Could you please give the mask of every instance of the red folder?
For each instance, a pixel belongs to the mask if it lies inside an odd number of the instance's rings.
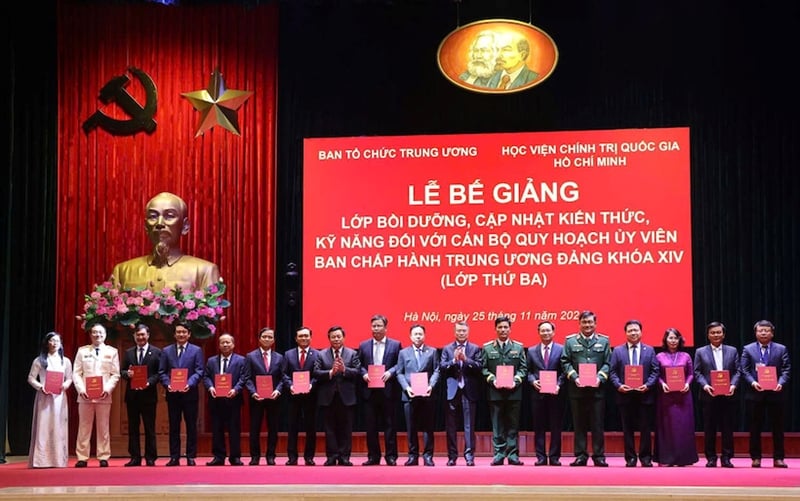
[[[710,383],[714,391],[714,396],[728,395],[730,388],[730,374],[728,370],[712,370],[710,373]]]
[[[100,399],[103,392],[103,380],[102,376],[85,376],[86,393],[89,399]]]
[[[134,372],[131,378],[130,385],[131,389],[142,389],[146,388],[147,384],[147,379],[148,375],[147,366],[143,365],[132,365],[128,368]]]
[[[310,393],[310,375],[309,371],[294,371],[293,374],[292,382],[294,393]]]
[[[582,387],[599,387],[599,382],[597,379],[597,367],[595,363],[579,363],[579,377]]]
[[[170,372],[170,385],[173,391],[179,391],[184,389],[188,384],[188,368],[172,368]]]
[[[685,385],[685,372],[683,367],[665,367],[665,377],[666,383],[670,391],[680,391],[684,389]]]
[[[633,388],[638,388],[644,384],[644,374],[643,367],[639,365],[624,365],[624,380],[625,384]]]
[[[553,370],[539,370],[540,393],[556,394],[557,380],[557,371]]]
[[[261,398],[269,398],[274,391],[273,382],[273,375],[256,375],[256,391]]]
[[[775,366],[758,365],[757,370],[758,382],[762,389],[772,391],[776,390],[778,382],[778,372]]]
[[[52,394],[61,394],[64,377],[64,373],[60,371],[55,371],[47,370],[46,373],[44,387],[45,391]]]
[[[505,388],[514,388],[514,379],[515,367],[512,365],[498,365],[496,368],[496,387]]]
[[[412,390],[415,396],[426,396],[428,387],[428,376],[427,372],[415,372],[410,375],[410,381]]]
[[[226,396],[232,389],[232,378],[231,374],[226,373],[224,374],[214,374],[214,385],[216,393],[218,397]]]
[[[368,365],[368,373],[369,379],[368,388],[384,388],[385,384],[382,377],[385,372],[385,366],[381,364],[379,365]]]

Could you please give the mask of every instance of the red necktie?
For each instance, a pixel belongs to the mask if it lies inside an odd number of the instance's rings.
[[[270,368],[270,363],[269,359],[268,352],[263,352],[263,358],[266,371],[269,372]]]
[[[507,87],[510,82],[510,75],[506,75],[508,74],[502,76],[499,87],[497,88],[505,90]]]
[[[549,360],[549,345],[548,345],[544,347],[544,363],[545,367],[547,367]]]
[[[304,366],[306,357],[305,350],[300,350],[300,356],[299,360],[300,368],[301,368]]]

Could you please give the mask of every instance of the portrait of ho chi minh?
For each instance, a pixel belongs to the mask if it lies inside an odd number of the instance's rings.
[[[180,238],[189,232],[190,225],[185,201],[178,196],[168,192],[162,192],[150,199],[145,208],[145,229],[153,246],[151,253],[119,263],[114,266],[110,281],[117,287],[123,289],[130,289],[145,287],[155,291],[160,291],[165,288],[179,286],[184,289],[201,289],[218,282],[220,278],[218,265],[200,258],[183,254],[180,245]]]

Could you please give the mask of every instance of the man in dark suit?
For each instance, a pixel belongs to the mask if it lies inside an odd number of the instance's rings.
[[[592,442],[592,459],[596,467],[608,467],[605,457],[604,425],[605,409],[605,391],[609,376],[610,346],[608,337],[596,332],[596,315],[590,311],[582,311],[579,316],[579,324],[580,332],[569,335],[565,340],[561,363],[566,380],[572,382],[568,392],[574,427],[574,449],[575,459],[569,466],[586,466],[588,461],[587,442],[587,431],[591,428]],[[580,363],[595,364],[595,379],[587,381],[580,379]]]
[[[418,432],[422,430],[423,440],[423,461],[425,466],[434,466],[433,456],[434,452],[434,400],[432,396],[432,391],[439,379],[439,372],[438,368],[439,360],[436,349],[424,344],[425,336],[425,329],[422,325],[416,324],[410,328],[410,336],[412,345],[400,351],[397,366],[397,376],[398,382],[403,391],[402,397],[407,428],[408,456],[405,466],[414,466],[419,464],[419,439]],[[427,383],[424,389],[420,388],[415,389],[412,382],[413,374],[426,373]]]
[[[161,383],[167,390],[166,396],[168,409],[169,425],[169,439],[170,459],[165,466],[177,466],[179,462],[181,443],[181,419],[184,420],[186,431],[186,461],[188,466],[196,466],[195,460],[197,453],[199,401],[199,392],[198,385],[202,379],[204,372],[204,357],[201,348],[188,342],[191,336],[189,323],[177,323],[174,335],[176,342],[165,347],[162,351],[159,369],[159,375]],[[185,368],[188,372],[186,383],[181,385],[173,385],[171,380],[173,368]]]
[[[538,329],[540,343],[528,348],[527,353],[528,382],[532,387],[530,397],[534,435],[534,445],[537,459],[534,466],[543,466],[549,464],[553,466],[561,466],[560,460],[562,445],[562,431],[565,406],[564,392],[560,391],[565,381],[563,370],[560,364],[560,358],[563,351],[563,346],[553,341],[556,326],[548,321],[539,322]],[[543,392],[541,382],[541,371],[555,371],[555,393]],[[550,430],[550,448],[546,449],[546,433]]]
[[[635,467],[637,462],[634,429],[640,430],[640,444],[637,457],[643,467],[652,467],[652,427],[655,403],[655,393],[652,389],[658,381],[660,368],[653,347],[641,342],[642,326],[638,320],[629,320],[624,326],[627,342],[614,348],[610,362],[610,380],[616,391],[616,398],[623,430],[624,454],[627,467]],[[643,381],[634,383],[626,379],[626,366],[630,372],[629,376],[633,377],[633,371],[638,372]]]
[[[368,454],[363,466],[380,465],[381,449],[379,438],[379,423],[384,425],[385,460],[387,465],[395,466],[398,455],[396,421],[400,391],[395,376],[397,360],[401,347],[401,342],[387,337],[387,318],[379,313],[371,318],[372,338],[361,342],[358,350],[363,381],[362,390],[365,417],[366,437]],[[383,370],[380,376],[381,387],[370,387],[369,365],[383,365]]]
[[[439,373],[446,378],[446,397],[445,422],[448,460],[447,466],[456,466],[458,454],[457,432],[459,420],[463,422],[464,438],[464,456],[467,466],[475,466],[474,458],[476,443],[476,421],[477,403],[483,391],[481,349],[478,345],[468,342],[469,326],[465,321],[455,322],[455,341],[443,347],[439,364]]]
[[[356,350],[344,346],[345,332],[342,327],[334,326],[327,330],[330,348],[320,351],[314,366],[313,376],[316,381],[318,404],[322,411],[325,425],[326,449],[326,457],[325,466],[332,466],[338,464],[344,466],[352,466],[350,459],[352,447],[352,432],[357,395],[356,391],[357,381],[361,377],[360,362]]]
[[[734,395],[740,378],[739,355],[735,347],[723,344],[727,328],[720,322],[714,321],[705,326],[709,344],[696,349],[694,360],[694,377],[700,389],[698,397],[702,408],[704,437],[704,452],[707,462],[705,467],[716,467],[717,462],[716,443],[716,435],[719,430],[721,437],[721,467],[734,468],[731,460],[734,456],[734,421],[737,415],[737,403]],[[711,372],[715,370],[727,370],[730,380],[729,391],[723,394],[716,393],[711,383]]]
[[[242,466],[241,455],[241,410],[243,402],[242,392],[249,380],[249,367],[244,357],[234,352],[235,341],[231,334],[226,333],[219,336],[218,342],[219,354],[209,358],[205,367],[204,383],[209,395],[209,408],[212,424],[212,449],[213,459],[205,464],[209,466],[222,466],[226,457],[225,434],[227,429],[230,448],[229,463],[234,466]]]
[[[784,389],[790,378],[791,372],[790,358],[786,346],[773,341],[775,327],[769,320],[760,320],[753,325],[756,341],[745,346],[741,356],[741,375],[746,383],[745,405],[749,427],[749,451],[753,468],[760,467],[762,458],[761,435],[762,427],[767,413],[770,418],[770,430],[772,434],[773,456],[773,467],[786,469],[784,439],[784,411],[787,393]],[[764,386],[768,371],[776,382],[774,390],[768,390]],[[764,372],[760,375],[758,371],[760,366]]]
[[[161,350],[149,344],[149,327],[144,324],[138,324],[134,333],[135,345],[125,351],[121,365],[121,377],[126,380],[125,402],[127,408],[129,437],[128,448],[130,459],[125,465],[131,467],[141,465],[142,459],[139,428],[140,419],[144,430],[145,460],[147,466],[154,466],[158,455],[155,428],[157,400],[157,387]],[[134,375],[133,366],[146,367],[147,375],[145,388],[132,388],[131,381]]]
[[[288,458],[286,464],[290,466],[297,465],[298,457],[298,437],[301,425],[305,432],[304,461],[306,466],[315,466],[314,458],[316,447],[316,391],[314,381],[310,376],[318,356],[317,350],[311,347],[312,331],[309,327],[301,327],[296,331],[295,340],[297,347],[284,353],[285,371],[284,375],[285,379],[284,388],[289,387],[287,450]],[[293,383],[295,372],[307,371],[310,383],[310,390],[306,392],[297,391]]]
[[[518,441],[523,382],[527,379],[527,356],[522,343],[509,339],[511,328],[511,319],[507,316],[498,316],[495,320],[496,339],[484,344],[482,354],[482,373],[488,386],[488,397],[492,426],[493,458],[491,466],[502,465],[507,458],[509,465],[524,465],[519,458]],[[513,371],[512,387],[504,386],[497,381],[498,366],[511,366]]]
[[[260,432],[262,423],[266,420],[267,430],[266,454],[265,458],[268,465],[275,466],[276,450],[280,413],[279,398],[284,390],[284,357],[273,349],[275,340],[274,330],[268,327],[263,327],[258,334],[259,347],[246,355],[249,376],[246,385],[251,397],[250,402],[250,427],[249,438],[250,458],[249,466],[258,465],[260,460]],[[259,393],[257,384],[259,376],[271,376],[272,390],[268,395]]]

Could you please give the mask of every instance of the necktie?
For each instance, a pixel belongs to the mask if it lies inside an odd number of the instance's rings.
[[[178,349],[178,358],[180,359],[182,356],[184,349],[184,347],[183,346],[179,346]]]
[[[138,365],[141,365],[143,360],[143,347],[140,347],[139,350],[138,361]]]
[[[99,347],[95,347],[95,351],[97,356],[99,356]]]
[[[265,351],[264,353],[263,351],[263,359],[265,368],[268,373],[270,369],[270,362],[269,353]]]
[[[420,363],[421,349],[419,348],[415,348],[415,356],[418,368],[421,369]]]
[[[224,374],[227,372],[228,362],[228,358],[224,358],[223,361],[222,369],[221,373]]]
[[[638,355],[637,351],[638,345],[634,345],[632,348],[632,365],[637,365],[639,364]]]
[[[510,82],[510,75],[507,74],[502,76],[499,87],[497,88],[505,90],[507,87]]]
[[[762,364],[766,364],[766,363],[768,359],[768,350],[766,346],[762,346],[761,351],[761,360],[760,360]]]
[[[544,348],[544,354],[543,359],[545,367],[547,367],[549,360],[549,345],[546,345]]]
[[[301,350],[300,352],[299,363],[301,368],[304,366],[306,358],[306,354],[305,350]]]
[[[459,361],[458,384],[458,388],[463,388],[465,384],[464,382],[463,371],[463,363],[460,359]],[[464,345],[458,345],[457,350],[462,353],[463,353],[465,349]]]

